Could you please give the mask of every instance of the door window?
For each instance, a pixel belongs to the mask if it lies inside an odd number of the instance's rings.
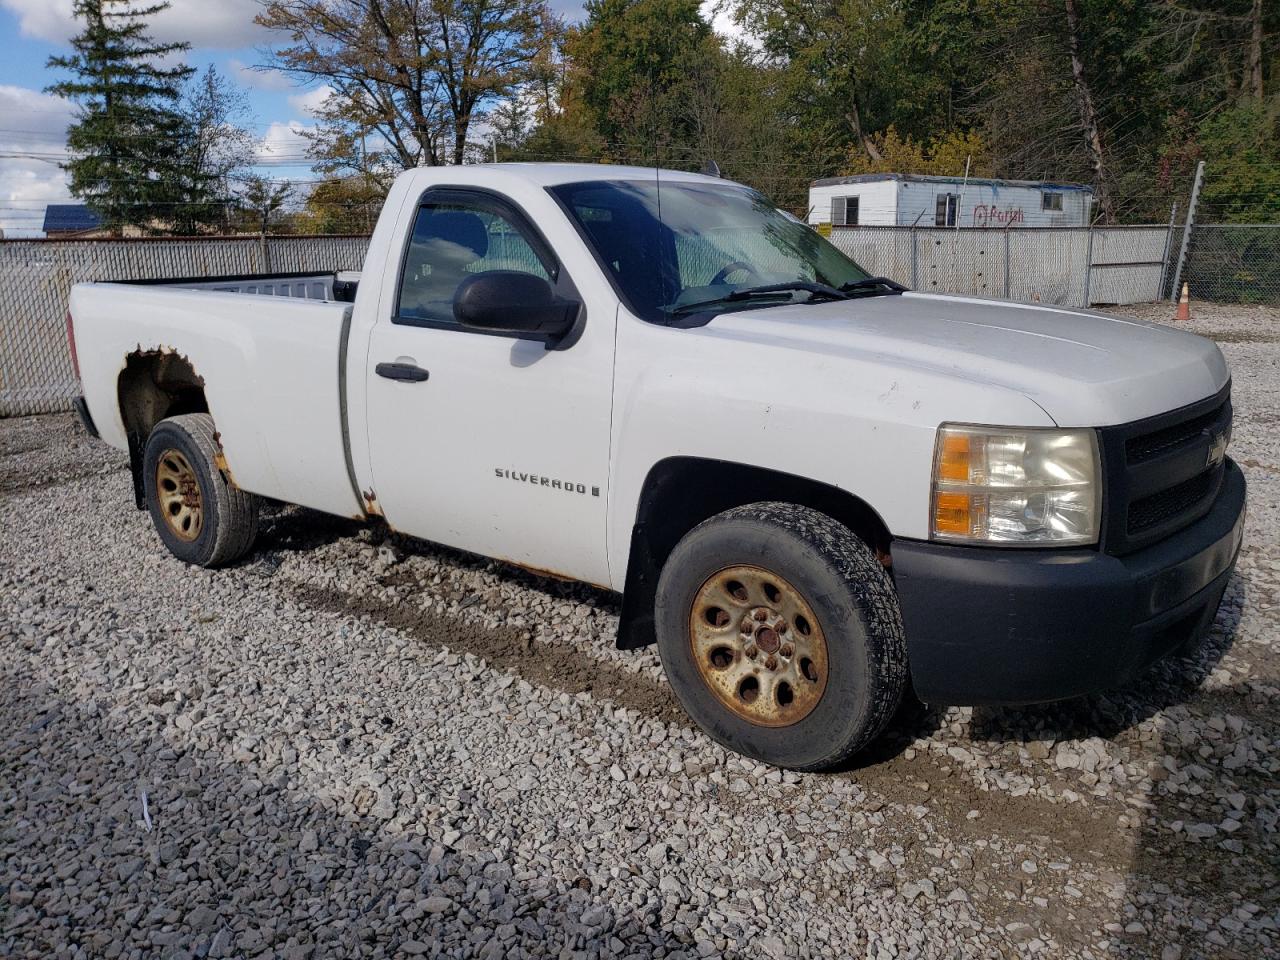
[[[554,264],[536,251],[541,245],[515,218],[492,204],[461,201],[423,203],[418,211],[406,253],[395,318],[402,322],[423,321],[454,324],[453,303],[458,286],[470,276],[491,271],[516,271],[535,275],[551,283],[554,279]]]
[[[958,195],[949,193],[937,194],[936,200],[935,225],[939,227],[952,227],[956,225],[956,221],[958,206]]]

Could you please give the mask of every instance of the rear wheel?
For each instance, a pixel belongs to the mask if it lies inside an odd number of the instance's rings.
[[[198,566],[213,567],[231,563],[249,553],[258,529],[259,498],[233,487],[216,466],[217,447],[212,419],[207,413],[181,415],[161,421],[151,432],[144,455],[143,474],[146,499],[156,530],[168,549],[178,558]]]
[[[690,716],[714,739],[733,750],[782,767],[814,771],[841,765],[880,734],[901,702],[907,675],[905,641],[895,593],[886,572],[866,544],[840,523],[812,509],[784,503],[757,503],[727,511],[700,524],[678,543],[661,572],[655,611],[660,654],[670,683]]]

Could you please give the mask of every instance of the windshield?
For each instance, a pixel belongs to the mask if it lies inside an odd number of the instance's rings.
[[[677,181],[658,183],[653,181],[595,181],[560,185],[549,189],[573,218],[630,309],[645,321],[663,322],[692,313],[752,309],[802,301],[814,297],[813,285],[835,288],[868,278],[869,274],[809,227],[775,208],[759,194],[740,185]],[[810,286],[736,298],[733,294],[759,287],[795,286],[801,282]]]

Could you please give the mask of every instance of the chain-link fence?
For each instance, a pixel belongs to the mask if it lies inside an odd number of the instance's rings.
[[[360,270],[369,241],[363,237],[273,237],[251,238],[41,241],[0,241],[0,417],[68,409],[78,390],[66,344],[65,317],[71,285],[81,281],[211,277],[277,272]]]
[[[80,281],[199,277],[360,269],[369,242],[367,237],[253,237],[245,238],[46,241],[1,241],[0,251],[0,416],[66,410],[77,391],[65,340],[65,312],[71,285]],[[920,227],[837,227],[831,240],[875,275],[889,276],[915,290],[973,295],[1068,306],[1146,302],[1170,295],[1183,232],[1180,226],[983,229]],[[1195,225],[1182,272],[1194,298],[1225,302],[1280,302],[1280,225]]]
[[[1187,282],[1191,298],[1226,303],[1280,303],[1280,224],[1194,224],[1182,277]]]
[[[1018,227],[1004,230],[859,226],[833,229],[832,242],[874,274],[891,278],[915,290],[980,296],[1077,307],[1103,303],[1120,304],[1151,301],[1160,297],[1165,281],[1173,238],[1168,226],[1053,228]]]

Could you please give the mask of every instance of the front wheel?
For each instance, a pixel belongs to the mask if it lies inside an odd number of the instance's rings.
[[[257,533],[260,498],[232,486],[216,465],[217,446],[212,418],[206,413],[173,416],[158,423],[151,433],[144,453],[143,476],[146,499],[156,530],[167,548],[179,559],[199,566],[214,567],[230,563],[249,553]]]
[[[901,701],[907,678],[905,639],[896,595],[886,572],[866,544],[836,520],[809,508],[783,503],[755,503],[731,510],[704,521],[679,542],[666,562],[659,582],[655,612],[660,657],[677,697],[696,723],[713,738],[734,751],[777,766],[801,770],[821,770],[841,765],[881,733]]]

